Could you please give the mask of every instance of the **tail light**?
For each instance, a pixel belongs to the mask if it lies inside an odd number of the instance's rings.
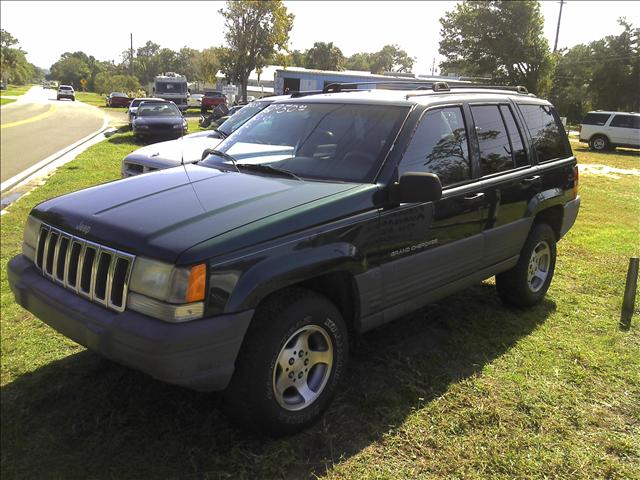
[[[578,195],[579,173],[579,171],[578,166],[577,164],[573,166],[573,187],[572,189],[575,199]]]

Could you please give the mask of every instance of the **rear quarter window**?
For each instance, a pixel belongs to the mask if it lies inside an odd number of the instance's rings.
[[[531,136],[534,149],[536,151],[539,163],[555,159],[564,158],[571,155],[571,151],[566,136],[564,129],[552,107],[545,105],[527,105],[520,104],[519,107],[525,120],[526,126]]]
[[[611,122],[610,127],[632,128],[636,128],[634,129],[640,128],[640,117],[631,115],[616,115]]]
[[[582,122],[583,125],[592,125],[601,126],[605,125],[610,116],[609,114],[595,113],[588,113],[584,118]]]

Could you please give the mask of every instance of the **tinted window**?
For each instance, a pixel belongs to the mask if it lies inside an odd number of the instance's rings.
[[[543,162],[549,160],[566,157],[571,154],[566,142],[566,136],[562,126],[556,118],[551,107],[542,105],[520,105],[528,129],[532,138],[534,148],[537,153],[538,161]]]
[[[472,106],[471,109],[475,124],[480,148],[480,167],[482,176],[507,170],[513,168],[514,164],[512,156],[511,146],[505,125],[497,105],[488,105],[484,106]]]
[[[528,165],[528,162],[523,140],[514,118],[513,113],[508,105],[502,105],[499,107],[505,122],[511,143],[513,160],[514,160],[517,167]]]
[[[610,116],[609,114],[595,113],[588,113],[583,120],[581,124],[590,125],[596,125],[601,126],[606,123]]]
[[[640,128],[640,117],[636,117],[632,115],[616,115],[611,122],[610,126],[614,127],[631,128]]]
[[[407,108],[384,105],[369,105],[314,103],[276,103],[269,106],[247,122],[215,148],[234,157],[240,170],[247,165],[261,165],[288,170],[303,178],[357,182],[367,182],[372,181],[401,124],[407,113]],[[200,164],[234,170],[230,159],[212,154]],[[247,167],[244,171],[256,172]]]
[[[415,133],[399,167],[399,175],[409,172],[425,172],[437,174],[443,186],[449,185],[469,179],[470,175],[469,153],[465,126],[461,109],[457,107],[431,110],[426,113],[417,128]]]

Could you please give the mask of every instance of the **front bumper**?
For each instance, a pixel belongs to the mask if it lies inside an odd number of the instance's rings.
[[[178,324],[167,323],[129,310],[118,313],[95,304],[55,284],[41,275],[32,262],[20,254],[8,263],[8,280],[18,303],[57,331],[78,343],[114,361],[137,369],[165,382],[183,386],[202,391],[213,391],[225,389],[233,374],[235,361],[254,310],[219,316]]]

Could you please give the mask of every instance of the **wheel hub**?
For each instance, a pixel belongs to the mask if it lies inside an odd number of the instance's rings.
[[[527,272],[527,279],[530,290],[535,293],[541,290],[549,274],[551,255],[551,251],[547,242],[543,240],[538,243],[533,250],[529,262]]]
[[[325,387],[331,373],[333,362],[333,347],[331,339],[325,329],[317,325],[308,325],[296,331],[288,338],[280,352],[273,373],[273,389],[276,400],[280,406],[287,410],[296,411],[307,407],[319,397]]]

